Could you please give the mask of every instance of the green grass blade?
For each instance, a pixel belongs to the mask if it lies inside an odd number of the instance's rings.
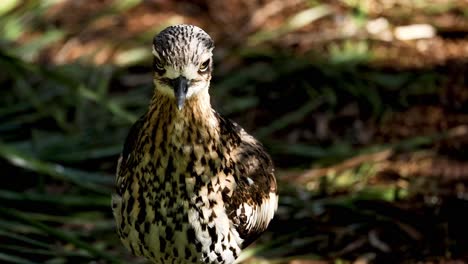
[[[110,198],[108,195],[98,196],[89,194],[85,196],[81,195],[57,194],[47,194],[24,192],[22,193],[5,190],[0,189],[0,199],[15,201],[20,201],[32,203],[49,204],[53,204],[65,206],[98,206],[108,208],[110,205]]]
[[[50,248],[50,244],[44,243],[43,242],[32,239],[26,236],[11,232],[11,230],[8,231],[0,229],[0,236],[7,237],[8,237],[15,240],[27,243],[33,246],[38,247],[46,248]],[[0,228],[2,228],[1,225]]]
[[[2,207],[0,207],[0,214],[6,215],[28,224],[38,229],[43,231],[49,235],[72,244],[79,248],[83,249],[89,253],[93,256],[109,261],[111,263],[122,263],[113,256],[108,254],[105,252],[95,248],[91,246],[86,242],[79,239],[58,229],[50,227],[38,221],[36,221],[28,217],[24,214],[16,210]]]
[[[92,173],[86,172],[56,164],[45,162],[34,158],[19,152],[15,149],[7,145],[0,142],[0,156],[17,166],[22,168],[51,176],[53,178],[64,181],[73,183],[78,186],[101,193],[107,193],[102,185],[107,185],[109,188],[113,183],[113,177],[108,175]]]
[[[322,100],[315,100],[307,103],[295,111],[289,113],[279,118],[273,122],[269,125],[260,129],[255,133],[258,138],[263,138],[279,130],[287,127],[293,123],[300,121],[312,111],[318,107],[322,102]]]
[[[17,256],[13,256],[8,254],[2,253],[0,251],[0,260],[4,261],[7,263],[25,264],[38,264],[33,262],[32,262],[28,260]]]

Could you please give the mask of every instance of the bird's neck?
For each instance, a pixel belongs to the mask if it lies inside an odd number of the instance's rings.
[[[211,134],[217,132],[216,128],[218,125],[218,121],[212,108],[210,102],[210,97],[207,91],[206,92],[202,92],[187,99],[182,109],[178,109],[174,98],[163,93],[156,91],[150,103],[149,112],[150,118],[155,121],[160,120],[156,123],[164,122],[169,134],[172,127],[184,127],[184,129],[190,127],[193,129],[204,130]],[[173,133],[177,133],[177,131],[172,131]]]

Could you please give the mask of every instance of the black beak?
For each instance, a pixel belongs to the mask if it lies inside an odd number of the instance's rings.
[[[177,78],[172,80],[171,83],[176,99],[178,109],[181,110],[184,105],[188,88],[188,81],[185,77],[181,76]]]

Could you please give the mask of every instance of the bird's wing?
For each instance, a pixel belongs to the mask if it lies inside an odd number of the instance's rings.
[[[144,126],[145,115],[144,115],[132,125],[125,140],[122,152],[118,160],[116,175],[116,191],[119,196],[121,194],[124,187],[123,185],[125,178],[126,173],[123,171],[129,164],[133,159],[132,154],[133,150],[138,147],[137,146],[138,139],[142,130],[143,124]]]
[[[239,137],[240,142],[235,152],[236,158],[236,167],[235,171],[236,187],[230,196],[224,195],[223,200],[225,201],[227,213],[240,236],[243,240],[242,247],[245,248],[252,242],[265,230],[272,219],[277,208],[278,202],[278,196],[273,164],[271,159],[261,144],[236,124],[232,123],[233,128]]]

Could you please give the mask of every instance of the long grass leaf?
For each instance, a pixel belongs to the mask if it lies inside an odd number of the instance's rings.
[[[10,251],[15,251],[22,255],[40,255],[44,256],[61,257],[73,257],[88,258],[88,259],[93,257],[91,256],[85,252],[69,252],[65,250],[61,250],[53,249],[55,250],[38,249],[19,246],[9,245],[0,245],[0,249],[2,249]]]
[[[15,233],[10,230],[8,232],[5,230],[1,230],[0,228],[0,236],[6,237],[19,241],[27,243],[36,247],[49,248],[50,248],[50,244],[45,243],[31,238],[26,236]]]
[[[22,213],[16,210],[2,207],[0,207],[0,214],[7,215],[32,226],[49,234],[49,235],[72,244],[79,248],[83,249],[89,253],[93,256],[109,261],[111,263],[121,263],[117,258],[91,246],[86,242],[79,239],[71,235],[54,228],[48,226],[38,221],[31,219]]]
[[[269,125],[260,129],[255,133],[258,138],[263,138],[281,129],[285,128],[294,123],[301,121],[305,117],[312,111],[318,107],[322,102],[322,100],[315,100],[307,103],[298,109],[289,113],[284,115],[285,116],[280,117]]]
[[[25,264],[38,264],[33,262],[32,262],[26,259],[20,257],[7,254],[3,253],[0,252],[0,260],[4,261],[7,263]]]
[[[25,169],[48,175],[56,179],[74,183],[75,185],[101,193],[108,193],[103,189],[103,185],[111,186],[113,182],[113,177],[108,175],[92,173],[70,168],[57,164],[42,161],[34,158],[23,153],[18,152],[17,150],[5,144],[0,142],[0,156],[7,160],[14,165]]]
[[[107,195],[103,196],[89,195],[89,194],[85,196],[81,195],[57,194],[58,195],[23,192],[22,193],[5,190],[0,190],[0,199],[19,201],[44,204],[54,204],[66,206],[96,206],[109,207],[110,203],[110,199]]]

